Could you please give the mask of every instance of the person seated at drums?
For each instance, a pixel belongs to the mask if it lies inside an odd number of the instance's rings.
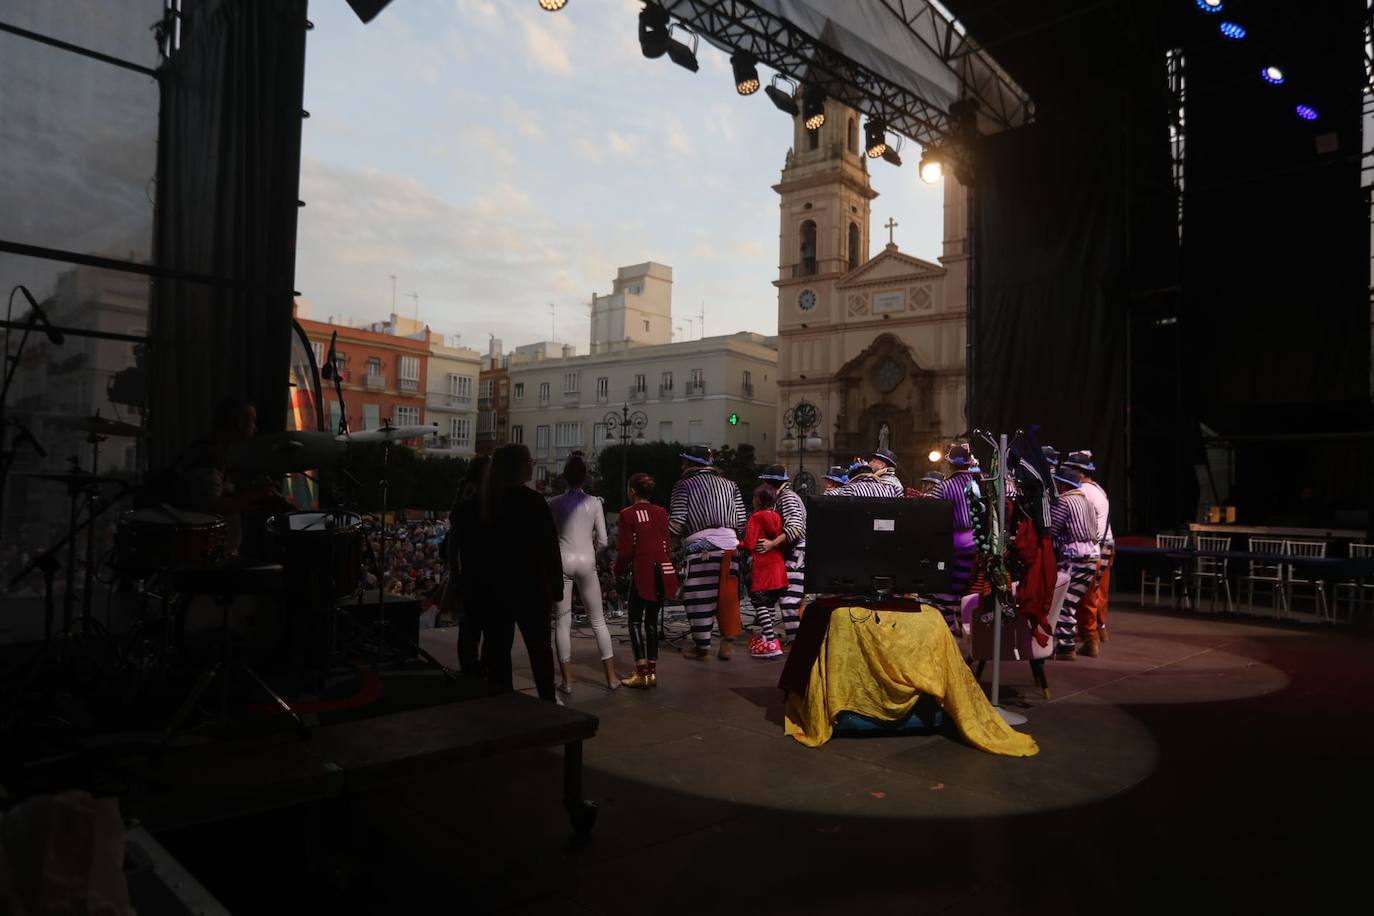
[[[252,439],[256,434],[257,413],[253,404],[238,398],[228,398],[218,404],[212,415],[212,429],[210,437],[192,444],[178,463],[180,498],[179,507],[199,512],[224,516],[226,523],[226,555],[237,556],[244,548],[245,514],[261,521],[268,515],[294,509],[269,479],[261,478],[245,484],[237,481],[229,474],[228,451],[234,444]],[[254,555],[260,554],[255,539],[248,552]],[[248,525],[254,533],[260,532],[263,525]]]

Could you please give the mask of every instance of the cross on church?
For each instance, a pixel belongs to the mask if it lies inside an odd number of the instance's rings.
[[[889,220],[884,227],[889,229],[889,245],[895,244],[895,241],[893,237],[893,230],[899,225],[894,219],[890,217]]]

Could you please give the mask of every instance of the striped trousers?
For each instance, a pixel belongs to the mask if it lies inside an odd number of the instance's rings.
[[[958,633],[961,601],[967,592],[974,562],[975,548],[972,530],[959,530],[954,533],[954,549],[950,591],[932,596],[933,604],[939,608],[951,630]]]
[[[724,551],[713,549],[687,555],[682,588],[682,599],[688,619],[693,641],[698,647],[709,647],[713,624],[717,613],[720,587],[720,572]],[[736,551],[730,567],[730,575],[739,576],[739,555]]]
[[[1096,577],[1098,557],[1093,556],[1067,558],[1060,562],[1059,569],[1070,573],[1070,582],[1061,612],[1056,625],[1056,637],[1057,647],[1062,650],[1075,648],[1079,610],[1085,596],[1093,587]]]
[[[789,587],[779,601],[779,606],[783,622],[785,637],[789,642],[794,638],[801,622],[801,610],[804,598],[805,558],[805,548],[793,547],[785,559]]]
[[[1085,597],[1080,609],[1078,624],[1080,633],[1085,636],[1096,635],[1098,631],[1106,626],[1108,594],[1110,588],[1111,570],[1114,562],[1115,552],[1115,541],[1106,541],[1101,544],[1101,556],[1097,566],[1093,585]]]

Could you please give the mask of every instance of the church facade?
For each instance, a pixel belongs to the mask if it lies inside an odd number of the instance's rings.
[[[805,400],[819,409],[821,450],[779,456],[795,473],[801,457],[812,476],[881,446],[897,454],[903,480],[911,484],[930,465],[927,455],[965,430],[967,261],[965,194],[952,177],[945,177],[944,246],[936,262],[902,252],[890,240],[878,255],[870,257],[871,203],[877,196],[870,183],[857,111],[827,100],[825,124],[810,132],[795,118],[794,141],[775,191],[780,195],[780,275],[777,281],[779,342],[778,442],[787,434],[784,413]]]

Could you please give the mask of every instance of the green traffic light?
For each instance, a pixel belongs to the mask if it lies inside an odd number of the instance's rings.
[[[729,424],[733,426],[738,425],[739,421],[739,415],[736,413],[732,413],[728,419]]]

